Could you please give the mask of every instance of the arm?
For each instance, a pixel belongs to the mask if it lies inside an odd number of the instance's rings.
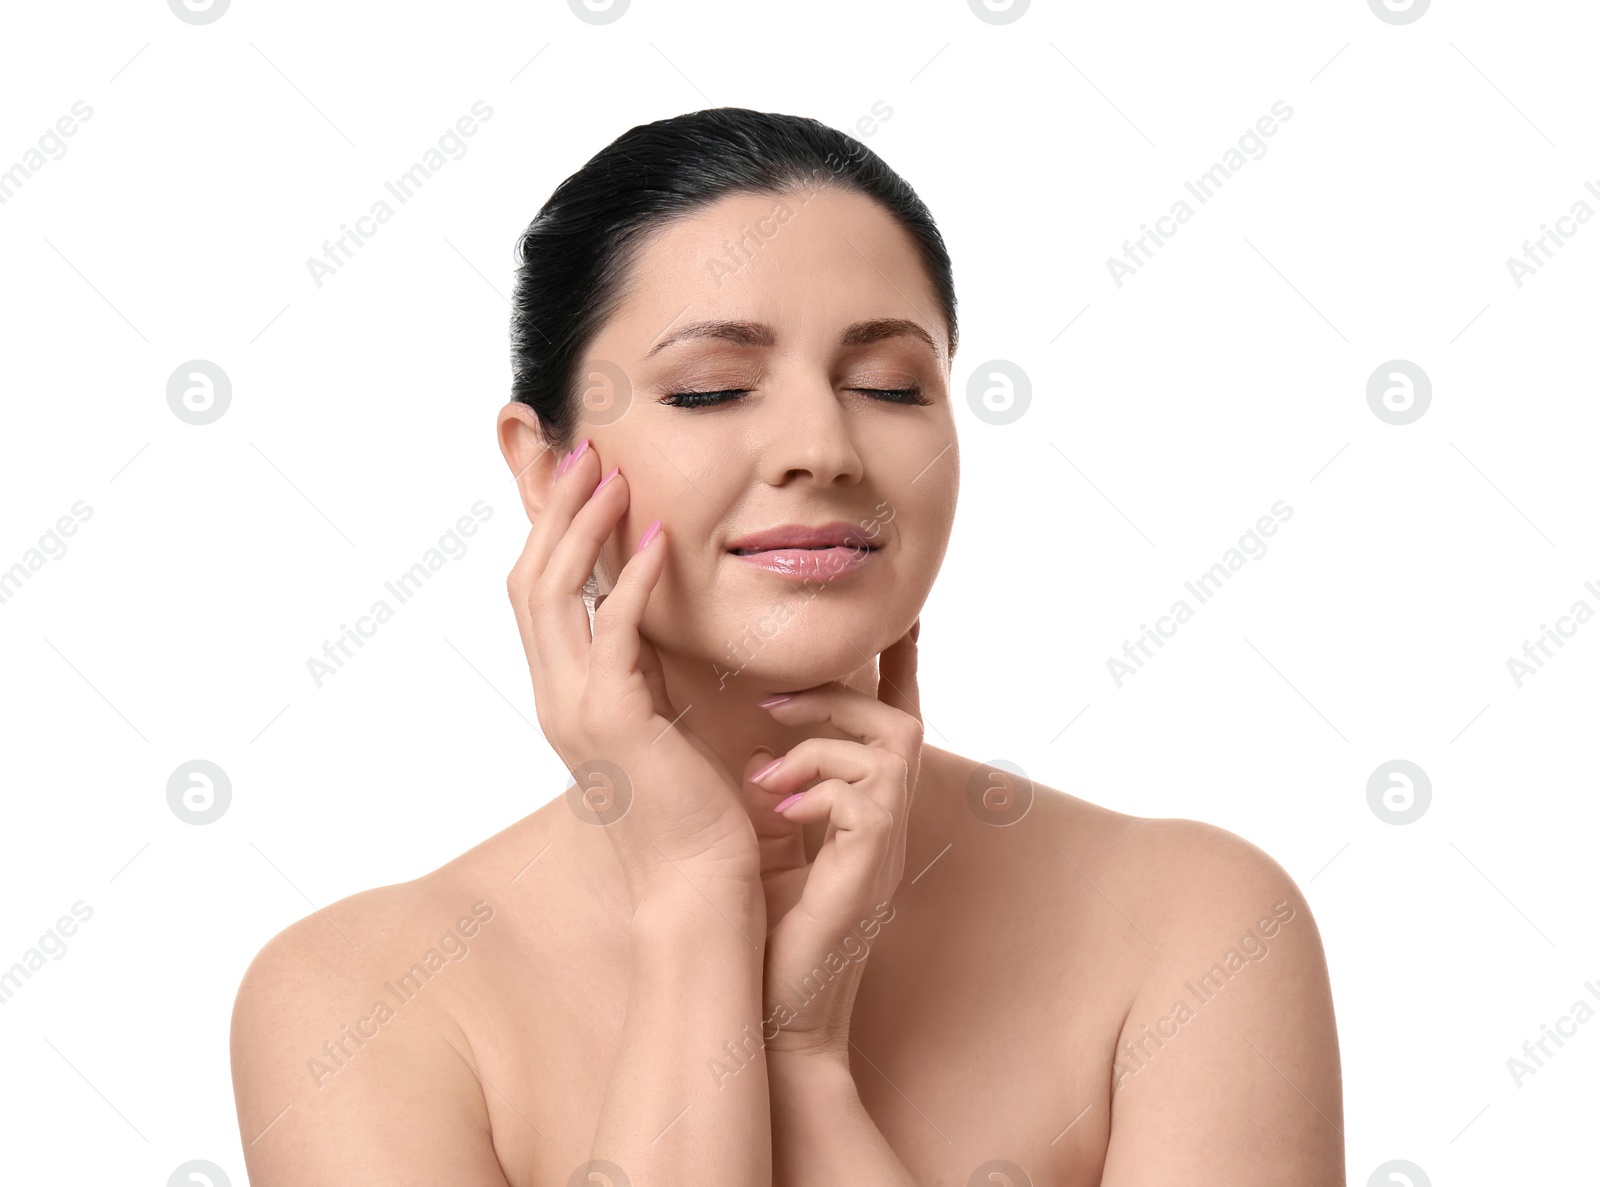
[[[655,519],[590,620],[579,593],[634,497],[629,481],[614,467],[609,481],[598,483],[600,464],[586,437],[559,465],[551,453],[532,454],[543,428],[530,424],[506,454],[513,464],[533,529],[507,583],[534,684],[540,729],[573,776],[579,799],[610,841],[628,887],[632,967],[626,1015],[592,1146],[590,1177],[623,1175],[639,1187],[678,1187],[711,1181],[766,1187],[771,1182],[767,1084],[742,1049],[759,1045],[765,911],[760,850],[743,802],[744,788],[705,741],[678,723],[687,711],[673,708],[659,653],[642,629],[647,604],[664,571],[671,534]]]
[[[1112,1127],[1102,1187],[1152,1187],[1179,1182],[1195,1187],[1270,1187],[1291,1182],[1303,1187],[1341,1187],[1345,1183],[1340,1065],[1329,980],[1320,937],[1305,900],[1288,875],[1268,855],[1229,832],[1188,821],[1149,821],[1141,844],[1151,845],[1152,867],[1170,871],[1157,900],[1164,918],[1154,938],[1159,946],[1119,1035],[1112,1081]]]
[[[767,707],[785,725],[831,725],[858,742],[810,738],[799,743],[755,785],[783,798],[781,819],[758,811],[759,827],[772,868],[763,870],[770,913],[775,901],[786,906],[768,938],[764,981],[774,1003],[766,1053],[772,1108],[773,1183],[782,1187],[822,1187],[845,1182],[870,1187],[915,1187],[915,1181],[863,1107],[850,1069],[848,1029],[869,943],[893,916],[891,899],[903,873],[906,822],[920,764],[922,733],[916,675],[917,624],[881,654],[879,698],[834,685],[805,690]],[[807,867],[799,824],[825,821],[830,827],[813,862]],[[815,979],[822,989],[803,1001],[796,1000],[792,987]]]
[[[606,1090],[593,1146],[593,1159],[613,1162],[638,1186],[683,1187],[698,1183],[736,1183],[764,1187],[772,1181],[767,1078],[762,1073],[759,1050],[764,912],[759,902],[739,892],[722,893],[704,882],[646,898],[633,918],[631,982],[622,1037]]]
[[[767,1069],[771,1095],[773,1187],[827,1187],[844,1182],[866,1187],[917,1187],[914,1179],[874,1124],[860,1100],[847,1058],[776,1051],[768,1053]]]
[[[383,995],[381,975],[366,975],[383,964],[369,955],[352,959],[351,949],[320,916],[312,916],[284,930],[263,948],[244,975],[235,1003],[231,1032],[232,1077],[245,1162],[251,1187],[346,1187],[353,1183],[449,1183],[465,1187],[508,1187],[490,1138],[488,1113],[477,1077],[458,1050],[466,1050],[463,1037],[425,1003],[416,1003],[403,1019],[384,1023],[378,1034],[358,1049],[341,1028],[362,1018]],[[345,1053],[329,1055],[323,1044],[343,1041]]]

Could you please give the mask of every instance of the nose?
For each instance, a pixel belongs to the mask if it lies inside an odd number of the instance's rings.
[[[853,485],[861,480],[864,466],[853,435],[852,418],[839,393],[825,377],[790,380],[765,405],[773,412],[764,430],[762,470],[766,481],[773,486],[809,481],[818,486]]]

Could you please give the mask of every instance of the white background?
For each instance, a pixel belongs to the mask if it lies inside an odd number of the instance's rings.
[[[429,871],[558,795],[568,780],[543,742],[503,583],[527,530],[492,430],[508,389],[507,326],[513,243],[556,184],[629,126],[717,104],[810,115],[848,131],[881,99],[893,112],[862,137],[927,200],[951,248],[960,302],[959,390],[986,359],[1010,360],[1031,378],[1032,405],[1004,428],[959,409],[964,488],[949,556],[922,619],[923,701],[931,744],[1020,766],[1043,783],[1130,814],[1200,818],[1245,836],[1279,860],[1308,895],[1327,947],[1342,1042],[1349,1182],[1403,1157],[1439,1184],[1545,1181],[1592,1161],[1600,1021],[1587,1024],[1519,1088],[1505,1062],[1600,982],[1593,867],[1597,624],[1587,624],[1519,688],[1505,662],[1597,583],[1594,341],[1596,221],[1518,287],[1505,262],[1596,185],[1593,5],[1437,1],[1415,24],[1386,24],[1364,2],[1046,5],[994,26],[960,3],[644,4],[599,27],[552,0],[440,5],[235,3],[216,23],[195,27],[146,2],[7,5],[0,51],[0,169],[10,168],[81,98],[94,114],[0,209],[5,411],[0,441],[0,569],[20,561],[79,499],[93,515],[0,609],[6,732],[0,966],[16,960],[80,898],[94,915],[0,1011],[5,1180],[163,1184],[179,1163],[204,1157],[245,1182],[228,1074],[228,1013],[243,968],[270,935],[318,906]],[[494,514],[453,560],[321,689],[305,664],[481,498]],[[1106,663],[1281,498],[1294,515],[1229,584],[1119,689]],[[494,115],[344,268],[317,287],[305,265],[481,98]],[[1117,286],[1106,264],[1281,99],[1294,116],[1141,270]],[[167,378],[187,359],[215,361],[233,382],[227,414],[197,428],[168,409]],[[227,771],[233,800],[219,821],[196,828],[167,807],[167,777],[195,757]],[[1421,820],[1396,827],[1368,808],[1367,777],[1394,757],[1420,764],[1434,796]],[[1414,424],[1389,425],[1367,406],[1368,375],[1397,357],[1427,371],[1433,402]]]

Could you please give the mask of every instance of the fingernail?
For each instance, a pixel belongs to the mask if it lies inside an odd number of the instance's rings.
[[[758,783],[778,767],[782,761],[781,756],[763,767],[752,775],[750,781],[753,783]]]
[[[556,472],[557,479],[566,472],[588,446],[589,440],[586,436],[567,454],[563,458]]]
[[[804,796],[805,792],[800,792],[787,797],[776,805],[773,810],[780,813],[787,807],[799,800]]]
[[[619,466],[614,466],[597,485],[594,489],[591,496],[596,493],[614,477],[619,471]]]
[[[642,552],[656,536],[659,532],[661,528],[661,521],[656,518],[652,523],[640,541],[638,547],[638,551]]]
[[[780,694],[757,702],[758,707],[770,708],[783,703],[792,699],[792,695],[786,694]]]

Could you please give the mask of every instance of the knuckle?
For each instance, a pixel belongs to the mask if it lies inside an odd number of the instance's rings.
[[[601,721],[606,713],[605,698],[588,686],[577,697],[576,709],[579,720],[587,725]]]
[[[790,766],[797,764],[809,767],[815,766],[820,771],[823,767],[821,756],[817,755],[819,739],[807,738],[796,743],[784,753],[785,765]]]
[[[887,865],[895,853],[895,836],[892,818],[889,813],[879,807],[884,820],[874,822],[874,826],[869,830],[870,842],[878,865]]]
[[[552,697],[538,695],[540,691],[535,687],[535,711],[542,730],[549,736],[562,736],[569,727],[569,716],[563,705],[552,703]]]
[[[903,754],[892,750],[883,752],[882,762],[887,775],[898,784],[904,786],[909,780],[910,766]]]
[[[873,824],[880,829],[886,837],[892,834],[895,823],[895,814],[886,806],[876,801],[872,801]]]
[[[913,795],[913,789],[908,779],[897,784],[894,790],[895,803],[893,808],[897,814],[905,814],[909,809]]]
[[[857,825],[863,832],[870,833],[880,841],[892,834],[894,823],[894,813],[882,803],[858,789],[852,789],[849,795],[852,811]]]

